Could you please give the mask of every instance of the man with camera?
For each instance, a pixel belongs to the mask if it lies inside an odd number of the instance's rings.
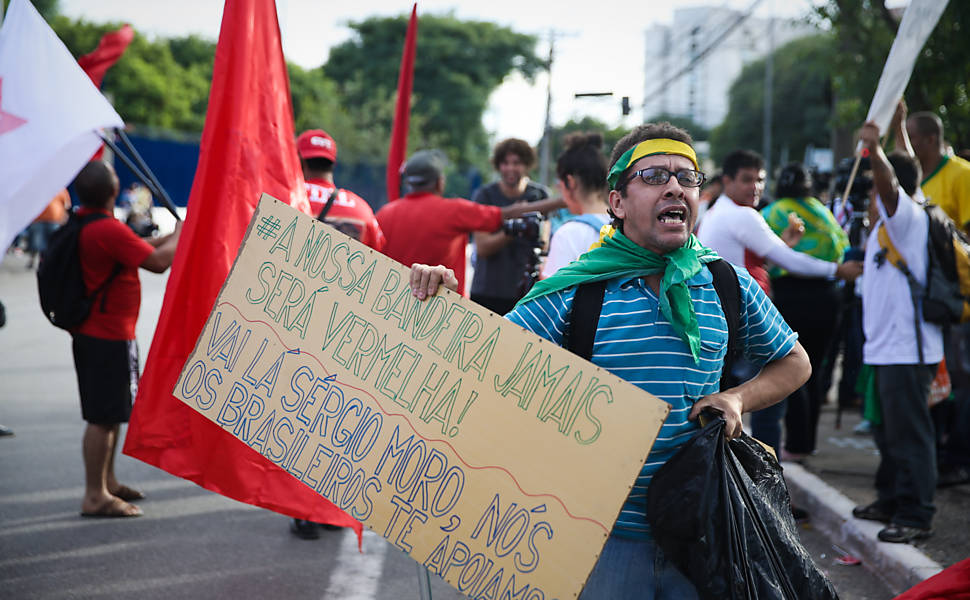
[[[476,255],[475,270],[471,287],[471,300],[499,314],[507,313],[526,292],[538,274],[538,251],[543,245],[539,229],[526,224],[519,229],[475,232],[474,237]],[[479,188],[472,197],[473,201],[481,205],[503,207],[521,203],[533,203],[548,198],[549,194],[544,187],[529,180],[527,173],[536,163],[535,153],[529,144],[522,139],[510,138],[498,143],[493,151],[492,164],[500,176],[498,181]]]
[[[464,294],[465,281],[466,243],[471,232],[494,232],[500,229],[506,220],[518,217],[532,211],[549,211],[563,206],[560,199],[547,199],[532,203],[520,202],[503,207],[482,205],[463,199],[441,197],[445,187],[445,159],[438,150],[416,152],[404,165],[403,179],[410,192],[402,198],[383,206],[376,215],[387,242],[384,251],[386,255],[406,265],[418,263],[441,264],[453,270],[458,282],[458,290]]]

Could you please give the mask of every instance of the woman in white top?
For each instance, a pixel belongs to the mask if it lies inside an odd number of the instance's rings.
[[[564,141],[565,149],[557,160],[558,187],[569,211],[576,215],[558,228],[551,239],[549,252],[541,272],[541,277],[546,278],[587,251],[592,244],[599,240],[599,229],[610,222],[607,207],[608,190],[606,181],[608,168],[603,150],[603,139],[600,133],[593,132],[571,133]]]

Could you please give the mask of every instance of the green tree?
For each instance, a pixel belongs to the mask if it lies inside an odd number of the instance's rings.
[[[829,0],[816,9],[815,17],[820,25],[831,28],[838,51],[832,56],[833,88],[836,98],[836,125],[856,129],[865,117],[898,27],[898,15],[886,7],[885,0]],[[918,58],[905,95],[910,111],[928,110],[937,113],[943,121],[946,138],[956,148],[970,148],[970,86],[967,75],[970,70],[970,3],[965,0],[952,0],[948,5]]]
[[[530,78],[545,65],[535,54],[536,38],[489,22],[461,21],[452,16],[423,15],[419,19],[409,142],[410,149],[434,146],[444,150],[461,170],[470,165],[485,167],[489,150],[488,139],[481,121],[490,94],[509,73],[517,71]],[[407,26],[407,16],[375,17],[348,24],[355,33],[354,38],[333,48],[323,71],[337,83],[342,103],[358,124],[383,143],[381,155],[385,155],[393,117],[393,108],[403,43]]]
[[[627,133],[627,129],[623,127],[611,128],[603,122],[591,116],[585,116],[578,120],[571,119],[563,125],[552,127],[551,134],[552,144],[550,148],[552,160],[555,161],[564,149],[563,141],[567,135],[576,132],[597,132],[603,135],[604,142],[603,147],[603,153],[608,158],[616,142]],[[552,168],[553,175],[555,175],[555,164]]]
[[[49,21],[59,13],[59,0],[29,0],[31,2],[45,20]],[[10,0],[2,0],[3,6],[3,14],[6,15],[7,10],[9,7]]]
[[[705,141],[710,139],[711,130],[698,123],[688,116],[680,116],[662,113],[649,119],[652,122],[657,122],[666,121],[677,127],[684,129],[690,133],[693,141]]]
[[[355,119],[342,103],[335,82],[325,76],[321,69],[306,70],[292,63],[287,63],[295,122],[295,130],[298,134],[308,129],[324,129],[337,141],[340,163],[384,163],[387,151],[387,132],[378,128],[376,120],[364,121]],[[386,117],[393,118],[393,104],[388,102],[386,92],[368,101],[359,111],[386,111]]]
[[[791,158],[800,158],[809,144],[823,147],[829,145],[830,107],[830,67],[832,60],[832,38],[828,35],[819,35],[795,40],[777,49],[773,56],[774,69],[771,164],[778,165],[784,147]],[[762,149],[765,58],[745,66],[729,90],[729,109],[723,123],[714,129],[710,137],[712,158],[718,163],[734,148]]]
[[[116,109],[127,123],[191,132],[200,132],[203,125],[212,67],[212,54],[203,62],[197,62],[198,54],[189,62],[186,46],[199,44],[197,39],[183,44],[178,39],[150,41],[136,31],[134,39],[120,59],[107,73],[102,85],[102,92],[110,98]],[[75,57],[91,52],[105,33],[121,28],[121,23],[94,24],[81,20],[75,21],[63,16],[58,16],[51,20],[51,26]],[[173,47],[179,50],[180,59],[188,61],[185,66],[176,60]]]

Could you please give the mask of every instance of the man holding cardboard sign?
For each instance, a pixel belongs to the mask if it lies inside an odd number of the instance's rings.
[[[695,598],[695,587],[662,554],[652,540],[646,517],[646,496],[651,477],[697,429],[696,418],[705,407],[722,412],[729,437],[737,437],[741,431],[741,414],[771,405],[799,387],[810,375],[810,364],[796,337],[758,286],[744,270],[736,270],[741,296],[737,345],[746,358],[764,367],[755,378],[735,388],[719,391],[719,379],[727,350],[728,327],[708,264],[718,259],[715,253],[699,244],[691,234],[697,216],[699,187],[703,182],[688,132],[663,123],[639,126],[618,142],[612,153],[609,204],[616,229],[589,252],[537,285],[506,318],[557,344],[567,345],[566,332],[581,321],[597,318],[590,361],[667,402],[672,407],[617,519],[580,598],[586,600],[598,598]],[[412,289],[420,299],[434,292],[439,281],[454,285],[454,278],[442,267],[418,267],[412,270]],[[600,315],[575,315],[577,291],[583,284],[604,281]]]

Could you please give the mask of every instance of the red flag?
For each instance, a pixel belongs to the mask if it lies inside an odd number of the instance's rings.
[[[101,39],[95,50],[78,58],[78,63],[92,81],[96,87],[100,87],[107,70],[117,62],[134,38],[134,31],[130,25],[126,24],[117,31],[106,33]]]
[[[200,157],[188,205],[188,212],[168,282],[163,305],[133,412],[123,452],[228,497],[299,518],[352,527],[360,534],[362,525],[280,468],[171,395],[180,370],[193,349],[219,291],[226,278],[262,192],[309,208],[295,145],[291,99],[274,3],[270,0],[227,0],[216,52],[210,98],[201,142]]]
[[[109,32],[103,36],[95,50],[78,58],[77,63],[88,76],[97,88],[99,88],[108,69],[118,61],[134,37],[134,30],[126,23],[122,28],[114,32]],[[101,158],[104,152],[103,144],[91,158],[91,160],[97,160]]]
[[[934,576],[927,579],[895,598],[895,600],[970,600],[970,557],[951,566]]]
[[[416,52],[417,16],[416,12],[417,4],[414,3],[406,34],[399,75],[397,100],[387,164],[386,178],[388,201],[393,201],[399,197],[400,183],[400,171],[406,157],[408,131],[415,56]]]

